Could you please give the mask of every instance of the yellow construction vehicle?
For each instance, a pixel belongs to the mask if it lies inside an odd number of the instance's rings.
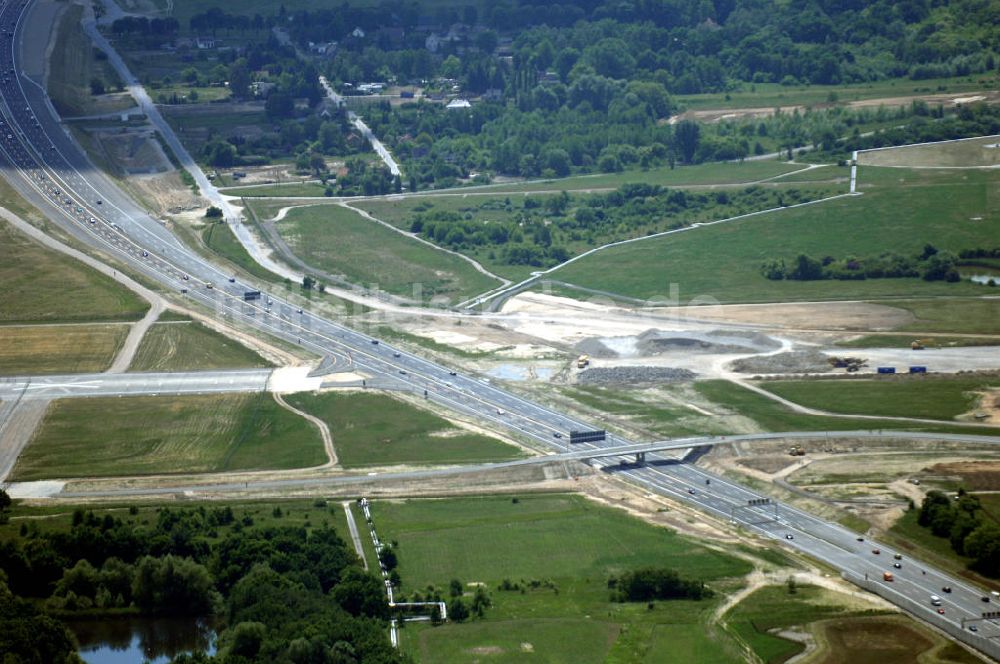
[[[911,342],[911,350],[925,350],[925,345],[923,341],[918,339]]]
[[[590,363],[590,359],[588,355],[584,354],[577,359],[576,365],[578,369],[583,369],[587,367]]]

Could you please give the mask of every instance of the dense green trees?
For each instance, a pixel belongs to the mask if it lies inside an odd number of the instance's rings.
[[[617,602],[683,599],[699,600],[712,596],[712,591],[704,586],[703,582],[682,579],[676,570],[665,568],[646,567],[624,573],[618,577],[610,579],[608,585],[614,590],[612,596]]]
[[[401,661],[384,634],[388,610],[381,581],[362,570],[356,557],[336,532],[329,528],[255,527],[249,514],[238,521],[229,507],[207,509],[203,507],[189,510],[157,509],[153,523],[76,511],[69,531],[45,531],[34,525],[21,537],[0,542],[0,607],[0,652],[18,653],[27,662],[75,662],[74,647],[61,625],[16,596],[44,600],[47,609],[64,615],[111,611],[152,615],[215,616],[221,623],[219,654],[212,658],[201,656],[180,658],[190,662],[324,662],[387,663]],[[45,635],[46,643],[37,642],[38,634]]]
[[[836,258],[830,255],[819,259],[802,253],[788,264],[782,259],[767,259],[760,268],[762,275],[771,280],[795,280],[804,281],[829,279],[844,280],[857,280],[885,278],[921,278],[927,281],[941,281],[956,282],[961,279],[958,270],[959,258],[950,252],[940,252],[928,244],[923,253],[913,257],[902,256],[893,252],[885,252],[877,256]]]
[[[919,509],[917,520],[918,524],[931,530],[934,535],[949,539],[951,546],[956,553],[973,559],[972,567],[981,572],[990,576],[997,576],[1000,572],[1000,527],[988,516],[984,514],[978,498],[960,489],[954,501],[942,492],[933,490],[926,495]]]

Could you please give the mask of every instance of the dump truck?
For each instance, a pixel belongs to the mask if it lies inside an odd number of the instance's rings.
[[[911,350],[925,350],[925,345],[922,340],[917,340],[911,341]]]
[[[858,357],[842,357],[834,356],[828,358],[828,363],[834,368],[843,368],[850,372],[856,372],[868,364],[866,359]]]
[[[806,452],[800,445],[792,445],[788,450],[789,455],[794,456],[805,456]]]
[[[583,369],[587,367],[590,363],[590,359],[588,355],[584,354],[579,356],[576,362],[577,369]]]

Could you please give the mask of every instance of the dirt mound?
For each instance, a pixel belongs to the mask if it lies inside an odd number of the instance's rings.
[[[682,369],[666,367],[641,367],[623,366],[621,367],[603,367],[587,369],[579,374],[578,382],[582,384],[603,385],[625,385],[691,381],[698,375],[686,369]]]
[[[831,369],[826,355],[815,349],[792,351],[772,355],[744,358],[734,361],[731,366],[734,371],[742,373],[770,374],[775,373],[800,373],[825,372]]]

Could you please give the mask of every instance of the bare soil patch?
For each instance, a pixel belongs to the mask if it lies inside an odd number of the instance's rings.
[[[936,464],[928,469],[930,473],[943,476],[953,476],[961,478],[963,484],[970,489],[978,491],[993,491],[1000,490],[1000,461],[965,461]]]

